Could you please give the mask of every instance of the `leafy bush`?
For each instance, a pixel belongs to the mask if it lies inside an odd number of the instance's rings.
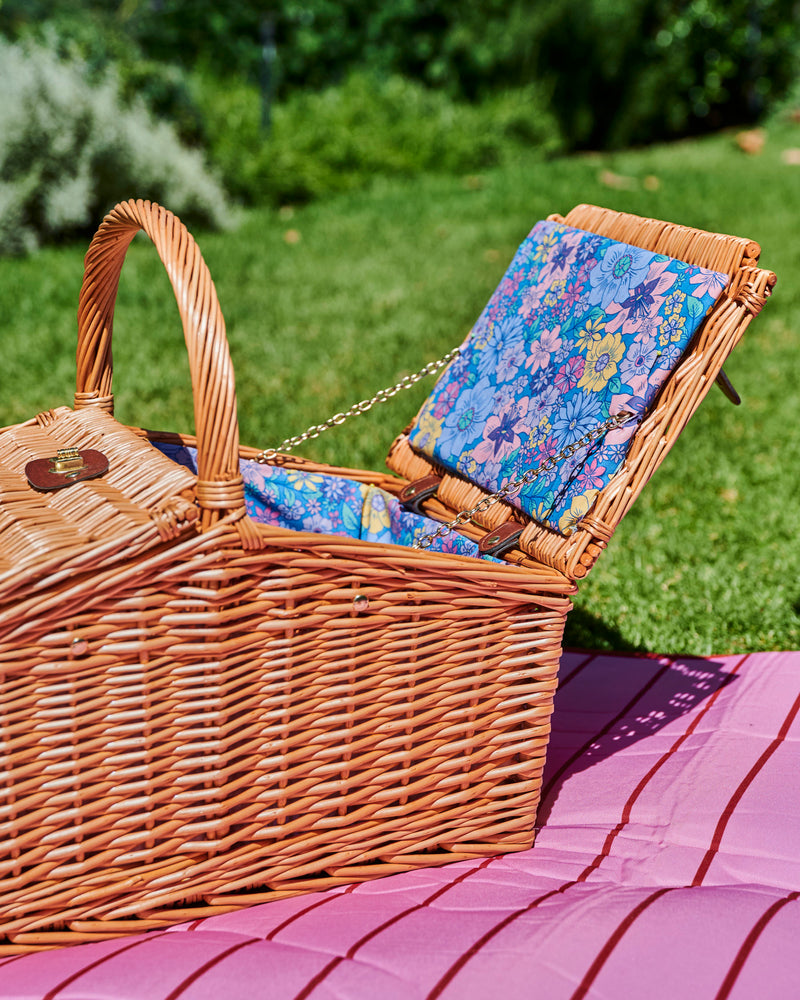
[[[77,8],[94,12],[91,20],[110,36],[123,31],[131,46],[150,60],[181,64],[186,71],[203,63],[217,76],[258,82],[270,31],[275,35],[279,97],[338,84],[355,70],[404,76],[445,92],[456,100],[481,101],[486,95],[536,82],[551,89],[555,114],[569,145],[618,146],[755,120],[785,90],[796,73],[798,53],[797,0],[565,0],[359,0],[231,0],[223,5],[216,0],[125,0],[3,0],[0,23],[34,23],[37,8],[64,19]]]
[[[754,121],[785,93],[798,73],[800,51],[795,0],[630,0],[625,6],[604,0],[547,0],[547,6],[538,11],[538,65],[553,87],[553,107],[570,146],[620,147]]]
[[[107,74],[91,84],[82,62],[60,60],[52,50],[37,44],[10,44],[0,39],[0,253],[18,253],[33,249],[41,240],[51,240],[93,227],[107,209],[123,198],[140,197],[163,201],[193,224],[220,226],[227,220],[226,196],[220,184],[211,176],[199,152],[182,147],[173,129],[164,122],[156,122],[140,102],[123,106],[116,77]]]
[[[232,87],[205,80],[200,103],[204,109],[212,162],[219,169],[232,193],[247,202],[303,201],[333,192],[365,186],[377,175],[413,176],[426,171],[469,173],[495,165],[522,149],[550,155],[561,147],[557,125],[538,89],[530,87],[493,96],[478,106],[453,102],[446,95],[400,77],[380,78],[357,72],[339,87],[296,95],[273,109],[271,134],[267,138],[262,127],[262,109],[258,89],[244,85]]]

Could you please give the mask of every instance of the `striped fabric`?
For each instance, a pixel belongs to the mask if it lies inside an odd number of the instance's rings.
[[[797,994],[800,965],[800,653],[769,653],[699,660],[570,653],[563,660],[536,847],[525,853],[413,872],[321,894],[292,898],[149,935],[0,960],[0,997],[4,1000],[227,1000],[466,998],[610,998],[784,998]]]

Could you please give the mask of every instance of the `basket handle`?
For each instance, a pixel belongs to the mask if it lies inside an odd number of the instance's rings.
[[[239,439],[234,377],[221,310],[211,276],[194,239],[176,216],[153,202],[132,200],[118,204],[106,217],[91,242],[84,261],[84,276],[79,299],[75,409],[95,405],[113,414],[112,373],[112,338],[113,316],[122,264],[130,243],[141,228],[153,242],[168,273],[178,303],[190,364],[198,455],[197,501],[201,511],[200,528],[206,530],[223,517],[232,515],[244,545],[249,548],[263,545],[258,530],[246,515],[243,483],[238,463]]]

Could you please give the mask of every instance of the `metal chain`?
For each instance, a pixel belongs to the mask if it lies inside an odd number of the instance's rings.
[[[466,524],[477,514],[485,511],[490,507],[515,495],[525,486],[530,484],[541,474],[552,469],[560,462],[570,457],[582,448],[629,421],[635,414],[624,411],[609,418],[603,423],[565,447],[561,451],[547,459],[535,469],[529,470],[516,480],[505,484],[494,494],[488,495],[472,508],[461,512],[451,521],[443,524],[434,532],[419,537],[411,547],[415,549],[427,549],[437,539]]]
[[[406,375],[392,387],[380,390],[371,398],[352,405],[348,410],[336,414],[321,424],[311,426],[301,434],[286,439],[274,448],[265,449],[255,457],[255,461],[265,464],[275,460],[280,453],[288,452],[307,441],[315,439],[324,432],[345,422],[350,417],[367,413],[375,404],[387,402],[399,392],[409,388],[428,375],[438,372],[460,354],[460,347],[452,350],[438,360],[429,363],[414,374]]]

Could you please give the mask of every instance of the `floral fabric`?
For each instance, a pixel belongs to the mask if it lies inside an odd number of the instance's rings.
[[[503,279],[455,359],[444,372],[418,416],[409,438],[412,447],[491,492],[535,469],[617,413],[628,412],[640,419],[680,357],[709,309],[729,281],[728,276],[554,222],[539,222],[519,249]],[[636,424],[635,419],[587,445],[527,485],[510,502],[548,527],[567,533],[588,513],[597,494],[621,467]]]
[[[434,532],[439,526],[438,522],[403,509],[395,497],[379,488],[341,477],[268,466],[253,461],[241,460],[240,466],[245,486],[245,498],[248,514],[257,522],[297,531],[305,531],[410,547],[422,536]],[[428,551],[445,552],[479,558],[477,543],[451,531],[428,547]],[[196,449],[159,442],[158,448],[174,461],[196,472]]]

